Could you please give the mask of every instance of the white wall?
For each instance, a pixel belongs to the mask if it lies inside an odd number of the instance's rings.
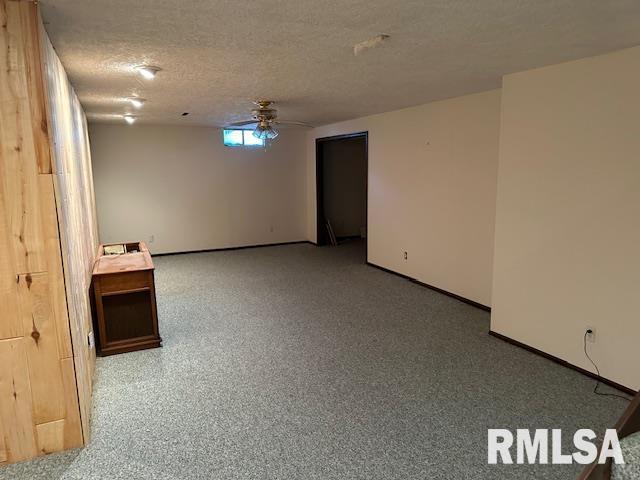
[[[640,388],[640,164],[640,46],[615,53],[505,76],[503,86],[496,231],[492,329],[586,369],[594,370],[583,353],[583,334],[588,326],[596,328],[596,343],[589,346],[603,376],[634,389]]]
[[[368,261],[486,305],[490,305],[492,278],[495,204],[500,114],[500,90],[485,92],[316,128],[309,135],[307,146],[307,236],[312,241],[316,240],[315,164],[315,138],[364,131],[369,131],[368,213]],[[403,251],[408,251],[408,261],[403,259]]]
[[[268,149],[228,147],[223,146],[220,129],[199,127],[136,125],[90,124],[90,135],[100,236],[101,242],[136,240],[148,241],[153,234],[155,241],[149,244],[152,254],[305,240],[305,131],[285,130]]]

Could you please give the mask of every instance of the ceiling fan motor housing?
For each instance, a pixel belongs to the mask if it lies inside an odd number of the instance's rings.
[[[257,124],[253,133],[257,138],[266,139],[272,139],[278,136],[278,132],[274,127],[275,124],[287,124],[297,126],[311,126],[302,122],[284,121],[277,121],[277,110],[269,107],[275,102],[267,100],[258,100],[253,103],[258,107],[251,110],[251,114],[252,120],[247,120],[229,124],[230,127],[245,127],[249,125]]]
[[[252,115],[256,120],[263,121],[271,121],[275,119],[277,115],[277,110],[268,108],[259,108],[252,110]]]

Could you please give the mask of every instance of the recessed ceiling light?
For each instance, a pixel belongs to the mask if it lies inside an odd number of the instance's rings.
[[[124,114],[126,115],[123,115],[124,120],[129,124],[131,124],[135,123],[136,119],[136,117],[132,115],[128,114]]]
[[[134,96],[132,97],[128,97],[127,100],[136,108],[141,108],[146,101],[146,99]]]
[[[160,67],[143,65],[141,66],[136,67],[136,69],[140,75],[144,78],[148,80],[150,80],[154,79],[157,73],[162,69],[158,68]]]

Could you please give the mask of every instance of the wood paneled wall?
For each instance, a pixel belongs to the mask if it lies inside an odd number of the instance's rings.
[[[92,379],[95,363],[95,347],[89,344],[89,335],[93,332],[89,292],[93,267],[98,247],[98,233],[87,123],[82,107],[68,79],[65,71],[40,21],[42,56],[44,67],[46,108],[48,121],[53,173],[64,270],[68,310],[75,362],[78,393],[84,435],[87,442],[91,433],[89,428],[91,409]]]
[[[89,276],[97,241],[89,152],[84,114],[42,26],[35,4],[25,0],[0,0],[0,159],[0,463],[19,461],[55,451],[81,446],[88,438],[92,372],[95,356],[87,341],[87,335],[91,330],[88,289]]]

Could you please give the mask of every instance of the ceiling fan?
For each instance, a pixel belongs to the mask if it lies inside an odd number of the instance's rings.
[[[277,120],[277,110],[270,107],[275,103],[273,101],[265,100],[259,100],[254,102],[257,108],[251,110],[252,119],[250,120],[235,122],[227,125],[231,127],[244,127],[255,124],[255,128],[251,134],[255,137],[264,140],[268,139],[270,140],[278,137],[278,132],[274,127],[277,125],[287,125],[305,127],[313,127],[305,122]]]

